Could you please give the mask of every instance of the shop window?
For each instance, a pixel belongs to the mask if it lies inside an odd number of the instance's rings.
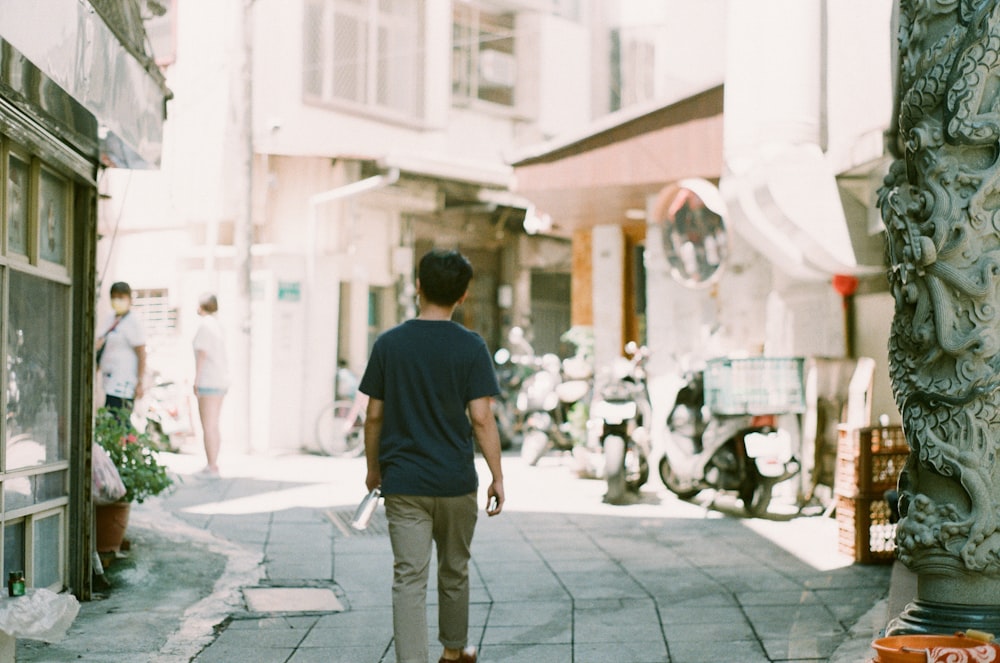
[[[7,146],[5,158],[0,163],[6,162],[4,222],[6,245],[4,255],[15,260],[26,260],[34,265],[43,264],[59,267],[61,271],[68,267],[69,220],[72,216],[72,186],[69,180],[35,159],[21,153],[19,149]]]
[[[66,265],[66,234],[69,204],[69,186],[67,180],[46,169],[42,169],[39,182],[39,249],[40,259],[61,265]]]
[[[385,114],[409,120],[423,120],[425,52],[424,41],[425,0],[307,0],[305,11],[303,66],[303,86],[306,102],[330,104]]]
[[[10,271],[10,291],[17,294],[8,299],[8,321],[5,327],[7,347],[6,412],[6,469],[29,467],[66,459],[66,435],[62,427],[67,417],[67,398],[65,389],[68,379],[68,309],[69,289],[66,285],[16,271]]]
[[[0,135],[0,178],[6,183],[0,189],[0,357],[0,375],[5,415],[0,422],[0,439],[4,444],[0,457],[0,518],[4,522],[3,572],[25,571],[29,586],[62,589],[66,573],[67,507],[69,502],[70,376],[72,339],[70,262],[75,183],[54,165]]]
[[[25,548],[26,534],[26,523],[25,519],[4,522],[3,551],[3,558],[4,564],[3,577],[7,578],[10,572],[27,570]]]
[[[61,569],[62,565],[61,534],[64,528],[63,523],[63,515],[61,510],[32,518],[32,573],[33,587],[50,587],[61,588]]]
[[[513,13],[491,12],[469,3],[455,3],[453,11],[452,77],[453,102],[458,103],[478,101],[509,107],[515,106],[516,69],[514,19]]]
[[[7,217],[7,254],[27,256],[28,250],[29,177],[29,162],[10,152],[8,156],[7,171],[6,203]]]

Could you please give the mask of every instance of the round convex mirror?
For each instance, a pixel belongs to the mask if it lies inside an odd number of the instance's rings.
[[[727,235],[722,215],[721,200],[716,205],[717,189],[707,181],[695,180],[685,180],[676,185],[668,188],[658,207],[657,221],[662,227],[663,248],[673,279],[689,287],[704,287],[714,282],[721,274],[721,269],[728,255]]]

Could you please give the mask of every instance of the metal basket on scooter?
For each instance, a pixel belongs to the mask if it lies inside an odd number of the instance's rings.
[[[754,357],[750,358],[718,358],[707,361],[704,377],[705,399],[712,412],[719,415],[753,415],[798,413],[805,412],[804,357]]]

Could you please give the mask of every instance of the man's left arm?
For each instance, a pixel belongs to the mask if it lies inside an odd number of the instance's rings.
[[[492,481],[487,492],[488,500],[496,502],[487,506],[487,512],[490,517],[499,514],[502,510],[505,499],[501,461],[501,445],[492,406],[492,397],[486,396],[472,400],[468,404],[468,409],[475,437],[492,476]]]

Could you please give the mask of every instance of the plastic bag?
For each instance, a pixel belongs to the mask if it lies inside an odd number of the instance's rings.
[[[12,636],[49,642],[57,642],[65,637],[67,631],[78,614],[80,606],[77,600],[71,594],[57,594],[44,588],[30,589],[26,596],[13,599],[0,601],[0,630]]]
[[[126,495],[126,488],[114,463],[105,449],[98,444],[94,442],[92,453],[93,497],[96,504],[110,504],[120,500]]]

